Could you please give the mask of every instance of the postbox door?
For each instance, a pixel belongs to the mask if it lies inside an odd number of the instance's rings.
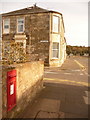
[[[16,104],[16,76],[8,76],[7,83],[7,107],[8,111],[12,109]]]

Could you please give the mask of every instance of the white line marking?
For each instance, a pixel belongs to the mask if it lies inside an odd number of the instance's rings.
[[[52,78],[44,78],[44,80],[52,81],[57,82],[66,82],[75,83],[87,86],[90,86],[90,83],[84,82],[80,82],[68,80],[64,79]]]
[[[89,75],[86,71],[85,73],[84,71],[85,75],[90,76],[90,73]]]
[[[72,73],[65,73],[63,74],[68,74],[68,75]]]
[[[45,70],[45,73],[52,74],[57,74],[59,73],[53,72],[46,72]]]
[[[82,72],[80,75],[84,75]]]
[[[73,71],[81,71],[77,69],[75,70],[70,70]]]

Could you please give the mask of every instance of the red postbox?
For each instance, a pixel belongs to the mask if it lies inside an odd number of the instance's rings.
[[[12,71],[7,72],[7,110],[10,111],[16,104],[16,70],[12,70]]]

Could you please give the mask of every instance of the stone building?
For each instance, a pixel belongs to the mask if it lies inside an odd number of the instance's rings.
[[[45,65],[52,66],[61,66],[64,61],[66,58],[66,41],[64,35],[65,30],[64,25],[63,15],[62,14],[58,12],[45,9],[39,7],[35,5],[34,6],[22,9],[7,13],[4,13],[2,16],[3,22],[2,20],[3,27],[2,31],[3,31],[2,37],[3,41],[9,41],[9,42],[13,41],[18,42],[22,42],[23,44],[23,48],[25,49],[27,56],[31,56],[31,54],[37,56],[37,58],[41,59],[45,61]]]

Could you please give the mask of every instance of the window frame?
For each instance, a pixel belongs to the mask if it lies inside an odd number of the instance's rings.
[[[3,34],[9,34],[10,32],[10,19],[9,18],[5,18],[4,20],[3,18]],[[9,25],[8,32],[5,32],[5,20],[8,20],[9,22],[8,27]]]
[[[52,18],[52,32],[55,33],[59,33],[60,31],[60,17],[56,15],[53,15]],[[54,28],[54,21],[53,17],[57,17],[58,19],[58,24],[57,22],[58,26],[58,31],[55,31]]]
[[[52,45],[52,59],[59,59],[59,46],[59,42],[53,42]],[[58,57],[55,56],[54,58],[53,50],[54,51],[58,52]],[[55,48],[54,50],[53,45],[55,43],[57,43],[58,44],[58,48]]]
[[[25,27],[25,18],[21,17],[22,18],[17,18],[17,29],[17,33],[24,33]],[[19,29],[18,25],[19,27],[18,20],[21,19],[23,20],[23,31],[19,32],[21,31],[18,31],[19,30],[18,27]]]

